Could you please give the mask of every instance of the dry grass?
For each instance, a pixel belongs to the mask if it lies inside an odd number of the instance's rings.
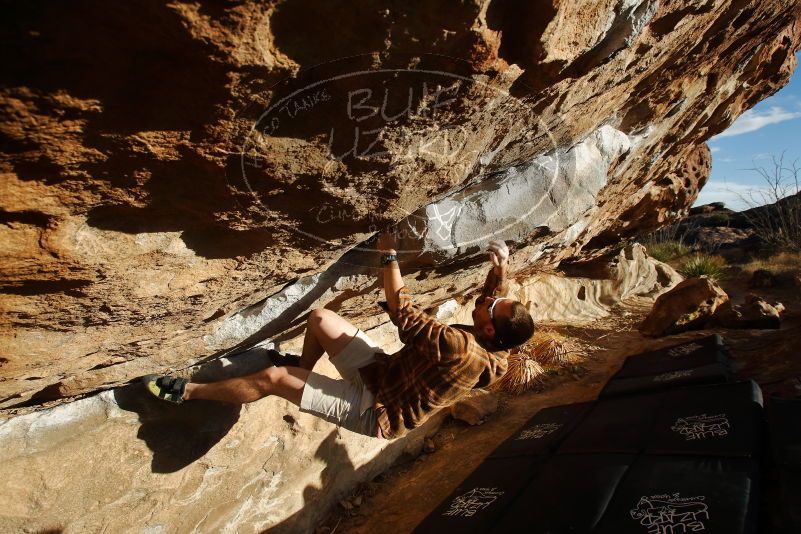
[[[508,359],[508,371],[493,387],[515,394],[519,394],[535,388],[541,384],[546,376],[563,367],[576,364],[583,360],[583,352],[575,342],[553,330],[540,328],[530,340],[520,348],[518,352],[510,355]]]
[[[750,274],[757,270],[762,269],[769,271],[773,274],[792,274],[801,273],[801,252],[782,252],[765,259],[756,259],[740,266],[743,272]]]
[[[521,347],[521,352],[527,352],[531,354],[531,357],[544,366],[559,366],[576,363],[581,359],[582,350],[576,342],[554,330],[540,327],[531,338],[528,343]]]
[[[515,394],[519,394],[534,388],[542,383],[545,371],[541,365],[525,353],[521,351],[520,353],[510,355],[508,359],[508,370],[493,386],[494,389],[500,389]]]

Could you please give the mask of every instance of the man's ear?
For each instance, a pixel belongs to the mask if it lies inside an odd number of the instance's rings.
[[[488,338],[488,339],[492,339],[494,337],[495,333],[495,329],[491,322],[489,322],[482,329],[484,336]]]

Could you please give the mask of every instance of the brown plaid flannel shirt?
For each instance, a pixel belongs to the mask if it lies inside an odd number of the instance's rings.
[[[398,327],[399,335],[404,347],[393,355],[378,354],[376,362],[360,369],[363,382],[376,397],[377,420],[384,438],[396,438],[419,426],[435,411],[452,404],[473,388],[490,386],[507,371],[507,351],[491,352],[479,343],[466,325],[446,325],[429,316],[412,302],[406,288],[399,289],[399,307],[396,314],[389,313],[391,320]]]

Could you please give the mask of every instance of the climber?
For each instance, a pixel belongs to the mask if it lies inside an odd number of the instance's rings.
[[[492,266],[472,313],[473,325],[446,325],[429,316],[412,302],[401,276],[396,256],[394,235],[383,232],[378,239],[388,314],[405,346],[393,355],[387,354],[362,331],[331,310],[320,308],[313,310],[308,316],[299,366],[272,366],[250,375],[209,383],[199,383],[162,375],[150,375],[142,377],[147,389],[159,398],[175,403],[197,399],[249,404],[268,395],[277,395],[299,406],[300,411],[313,414],[355,432],[378,438],[395,438],[420,425],[435,411],[454,403],[473,388],[489,386],[506,372],[508,350],[527,341],[534,332],[534,323],[526,307],[518,301],[493,295],[504,290],[509,251],[503,241],[492,241],[488,248]],[[335,379],[313,372],[314,364],[326,353],[343,379]]]

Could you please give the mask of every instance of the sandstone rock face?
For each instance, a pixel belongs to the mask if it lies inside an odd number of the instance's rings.
[[[602,262],[595,261],[581,267],[571,266],[572,276],[567,276],[563,273],[538,273],[520,282],[510,282],[504,296],[517,299],[527,304],[529,311],[536,322],[572,323],[576,324],[587,323],[609,315],[612,308],[627,298],[636,297],[655,298],[672,288],[684,279],[671,267],[648,256],[643,245],[635,244],[621,250],[618,254]],[[450,299],[436,307],[434,312],[439,319],[449,323],[471,324],[472,300],[462,305],[455,299]],[[587,276],[578,276],[583,270]]]
[[[553,151],[519,166],[514,166],[477,184],[449,196],[444,200],[429,204],[404,221],[410,230],[410,239],[403,241],[404,248],[452,256],[483,249],[490,237],[520,242],[537,233],[558,234],[573,226],[563,237],[564,242],[572,242],[587,223],[581,217],[596,204],[598,195],[609,179],[609,171],[611,163],[631,149],[631,141],[626,134],[605,124],[584,140],[566,150]]]
[[[364,2],[355,10],[335,2],[320,6],[302,1],[217,4],[141,2],[111,8],[94,0],[84,0],[66,9],[33,2],[15,6],[9,41],[16,43],[4,59],[2,159],[4,357],[0,407],[35,404],[118,385],[144,373],[182,367],[227,350],[221,325],[237,312],[277,294],[294,280],[319,274],[385,223],[414,222],[409,258],[426,251],[453,264],[435,276],[454,271],[494,233],[520,242],[519,264],[540,268],[596,251],[685,211],[707,178],[710,156],[702,142],[786,82],[795,65],[794,51],[799,48],[799,5],[791,0],[764,2],[734,0],[686,7],[657,1],[603,2],[579,9],[566,1],[543,9],[506,1],[474,1],[438,8]],[[370,321],[359,302],[365,285],[334,284],[325,299],[357,321]],[[444,285],[422,270],[430,259],[409,267],[419,294]],[[293,327],[307,299],[272,323],[277,334]]]
[[[642,334],[656,337],[674,334],[690,330],[703,328],[713,317],[718,309],[729,301],[728,296],[718,284],[705,276],[685,280],[657,298],[652,310],[639,326],[639,330]]]
[[[390,343],[397,342],[378,307],[375,260],[368,238],[386,224],[405,232],[402,261],[407,283],[422,304],[459,317],[484,275],[482,244],[496,237],[515,241],[511,270],[537,318],[591,319],[614,303],[604,295],[650,292],[669,286],[669,273],[657,266],[629,279],[535,282],[534,275],[565,262],[588,265],[625,239],[686,212],[708,176],[711,155],[703,142],[787,82],[801,41],[801,7],[793,0],[726,0],[685,5],[653,0],[604,1],[580,8],[569,2],[534,4],[497,0],[410,5],[369,1],[171,2],[104,3],[82,0],[61,7],[34,0],[10,8],[0,90],[2,290],[0,398],[7,449],[9,524],[43,529],[69,523],[79,530],[177,527],[166,509],[185,508],[189,529],[256,531],[288,520],[304,502],[325,506],[346,482],[333,476],[345,460],[364,467],[385,449],[328,437],[330,426],[294,434],[285,410],[254,405],[237,415],[221,409],[204,428],[202,413],[195,416],[202,446],[162,474],[151,441],[162,439],[125,412],[116,396],[131,379],[155,371],[200,372],[196,366],[261,345],[297,350],[308,309],[325,305]],[[82,487],[64,471],[65,464],[99,476]],[[99,473],[112,474],[119,470],[120,489],[101,493]]]
[[[0,463],[2,469],[0,528],[4,533],[58,529],[76,532],[261,532],[269,527],[283,533],[312,532],[331,507],[358,485],[385,471],[400,454],[416,455],[422,449],[424,437],[446,417],[444,412],[403,440],[389,442],[352,434],[309,415],[280,400],[269,399],[242,407],[204,402],[167,407],[138,388],[129,386],[0,423]],[[239,365],[235,358],[228,365]]]
[[[593,272],[594,276],[572,277],[537,274],[510,295],[523,302],[530,303],[529,309],[536,320],[579,323],[585,323],[609,315],[610,309],[623,300],[633,296],[656,297],[682,281],[682,277],[670,266],[648,257],[643,245],[635,244],[622,250],[607,263],[601,273]],[[583,269],[572,266],[572,272],[577,273]],[[589,266],[594,270],[596,265]]]
[[[478,424],[497,409],[498,399],[493,392],[484,392],[434,416],[423,427],[392,443],[356,435],[304,413],[281,399],[268,398],[241,407],[193,401],[176,407],[158,401],[135,384],[0,421],[0,501],[10,503],[0,514],[2,530],[61,528],[78,531],[125,531],[130,530],[262,532],[309,532],[327,515],[328,510],[359,485],[382,472],[399,456],[417,454],[448,413],[471,424]],[[602,316],[625,297],[655,295],[670,288],[679,276],[671,271],[667,277],[658,276],[659,269],[671,269],[647,257],[640,245],[622,251],[603,271],[617,274],[613,280],[544,275],[511,286],[509,296],[540,299],[545,294],[571,304],[560,310],[559,318],[581,320]],[[264,341],[235,355],[185,369],[177,374],[203,382],[251,373],[277,362],[270,352],[276,344],[283,351],[299,350],[299,338],[285,341]],[[287,310],[299,300],[299,293],[283,292],[284,299],[238,314],[224,332],[257,331],[269,324],[281,303]],[[463,305],[450,298],[431,311],[447,323],[470,321],[473,299]],[[393,325],[385,320],[364,330],[388,352],[401,346]],[[335,367],[324,357],[314,371],[336,378]],[[538,322],[551,313],[546,306],[531,307]],[[579,299],[575,288],[583,288],[592,298]]]

